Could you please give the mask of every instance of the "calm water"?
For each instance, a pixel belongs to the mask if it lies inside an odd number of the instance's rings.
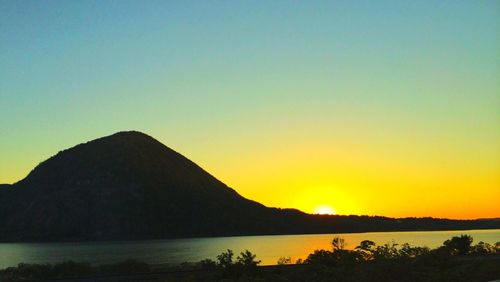
[[[214,257],[227,249],[231,249],[236,253],[248,249],[257,255],[258,259],[262,260],[262,265],[275,264],[279,257],[291,257],[293,262],[299,258],[304,258],[310,253],[317,249],[330,249],[330,243],[333,236],[341,236],[346,240],[348,248],[353,248],[363,240],[371,240],[379,244],[384,244],[393,240],[397,243],[408,243],[418,246],[426,246],[433,248],[441,245],[443,241],[457,235],[464,234],[472,235],[474,239],[473,245],[480,241],[491,243],[500,242],[500,229],[494,230],[440,231],[420,232],[388,232],[366,233],[335,234],[290,235],[229,237],[141,241],[73,243],[0,243],[0,268],[16,265],[21,262],[32,263],[54,263],[69,260],[90,262],[94,264],[111,263],[130,258],[154,264],[168,263],[193,262],[208,258],[216,259]]]

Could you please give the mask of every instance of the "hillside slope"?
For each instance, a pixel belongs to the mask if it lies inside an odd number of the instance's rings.
[[[380,217],[352,216],[313,216],[294,210],[284,210],[266,207],[259,203],[246,199],[191,161],[146,134],[132,131],[119,133],[91,141],[60,152],[34,168],[26,178],[12,185],[0,185],[0,241],[57,241],[146,239],[178,237],[266,234],[309,233],[374,231],[397,230],[425,230],[481,228],[500,228],[500,222],[488,220],[478,221],[464,221],[425,219],[395,219]]]

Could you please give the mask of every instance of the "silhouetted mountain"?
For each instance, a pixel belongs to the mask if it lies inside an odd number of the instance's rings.
[[[24,179],[12,185],[0,185],[0,240],[7,241],[97,240],[167,238],[171,237],[303,233],[348,232],[398,230],[424,230],[482,228],[500,228],[500,221],[475,221],[438,220],[429,218],[419,219],[394,219],[382,217],[350,216],[315,216],[306,214],[297,210],[269,208],[241,196],[191,161],[146,134],[131,131],[119,133],[85,143],[63,151],[41,163]]]

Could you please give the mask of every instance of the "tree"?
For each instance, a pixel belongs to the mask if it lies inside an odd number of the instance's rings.
[[[491,244],[480,241],[478,244],[471,247],[470,252],[473,254],[483,255],[496,252],[495,251],[495,247],[492,245]]]
[[[261,261],[259,260],[255,260],[256,256],[257,255],[252,254],[249,250],[245,250],[245,252],[241,252],[239,256],[237,258],[237,262],[246,268],[253,268],[257,266]]]
[[[381,246],[377,246],[373,254],[373,258],[377,260],[378,259],[391,259],[398,258],[399,256],[399,252],[397,248],[398,244],[393,241],[391,243],[387,243]]]
[[[459,237],[455,236],[450,240],[446,240],[443,244],[450,252],[451,254],[456,255],[464,255],[470,252],[471,246],[473,239],[470,235],[466,235],[464,234]]]
[[[292,257],[280,257],[277,262],[278,265],[285,265],[290,264],[292,263],[291,258]]]
[[[413,258],[427,254],[431,251],[428,247],[424,247],[412,246],[408,243],[404,243],[399,251],[399,255],[402,257]]]
[[[343,250],[345,247],[346,246],[345,239],[344,239],[340,237],[334,237],[332,241],[332,242],[333,251],[339,250]]]
[[[376,245],[375,242],[369,240],[365,240],[359,243],[361,244],[355,248],[356,250],[361,256],[364,260],[369,260],[373,258],[373,253],[374,253],[376,249]]]
[[[217,256],[217,264],[219,267],[226,268],[230,268],[233,263],[233,258],[234,254],[232,250],[229,249],[225,252],[224,252]]]
[[[337,262],[331,251],[325,250],[319,249],[321,250],[315,250],[313,253],[309,254],[304,263],[308,264],[332,266],[337,264]]]

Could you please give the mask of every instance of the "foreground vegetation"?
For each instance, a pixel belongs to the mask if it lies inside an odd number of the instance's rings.
[[[218,255],[215,260],[206,259],[196,263],[187,263],[174,267],[163,268],[160,276],[148,277],[148,273],[157,271],[147,264],[131,260],[116,264],[96,266],[87,263],[65,262],[53,265],[43,264],[24,264],[0,270],[0,281],[14,281],[102,276],[108,275],[109,280],[113,282],[113,275],[122,274],[132,275],[139,273],[146,275],[145,280],[175,281],[488,281],[500,278],[500,241],[493,245],[482,242],[472,246],[473,238],[468,235],[462,235],[445,241],[442,246],[432,249],[405,244],[399,245],[393,242],[378,246],[373,241],[365,240],[352,250],[346,249],[345,241],[339,237],[333,238],[331,250],[316,250],[305,259],[292,263],[291,259],[284,257],[279,259],[276,266],[260,267],[255,255],[248,250],[236,256],[230,249]],[[142,281],[137,276],[133,281]]]

